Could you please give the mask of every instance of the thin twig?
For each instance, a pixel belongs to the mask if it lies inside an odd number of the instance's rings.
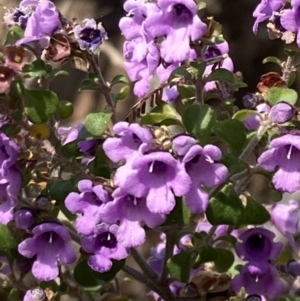
[[[290,77],[291,71],[292,73],[293,63],[294,57],[292,56],[288,56],[288,57],[285,63],[283,71],[282,78],[286,83],[287,85]]]

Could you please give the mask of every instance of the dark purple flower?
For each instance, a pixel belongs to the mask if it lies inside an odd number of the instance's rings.
[[[270,298],[273,299],[280,295],[284,290],[284,283],[280,279],[276,268],[267,262],[262,262],[256,263],[250,262],[244,266],[239,275],[235,276],[231,283],[232,289],[238,293],[243,286],[248,294],[257,294],[266,295]]]
[[[82,180],[78,182],[78,188],[81,193],[71,192],[65,200],[65,207],[73,213],[81,213],[82,216],[77,217],[75,225],[76,229],[80,234],[89,235],[93,233],[94,228],[97,223],[101,221],[103,205],[109,201],[110,201],[110,197],[107,191],[100,185],[93,186],[92,181],[88,180]]]
[[[135,81],[134,90],[134,94],[139,97],[144,97],[147,93],[149,91],[151,79],[158,66],[160,61],[160,57],[159,50],[154,42],[147,43],[144,38],[140,37],[130,41],[126,41],[123,46],[123,50],[125,61],[124,65],[127,73],[131,81]]]
[[[51,35],[58,29],[61,24],[60,22],[59,15],[53,2],[47,0],[43,0],[38,2],[34,12],[28,17],[24,34],[24,38],[17,41],[16,45],[19,45],[34,41],[38,41],[39,40],[42,45],[45,46]]]
[[[152,132],[147,128],[143,127],[136,123],[130,124],[124,121],[118,123],[114,125],[113,130],[117,136],[112,138],[107,138],[103,144],[103,148],[105,152],[109,159],[116,163],[122,160],[127,160],[137,153],[140,146],[144,143],[150,146],[154,139]]]
[[[125,192],[138,198],[146,197],[147,206],[150,212],[160,214],[167,214],[171,212],[176,205],[175,196],[183,196],[187,194],[191,186],[191,179],[182,166],[169,152],[159,151],[155,151],[145,154],[145,144],[140,147],[141,153],[134,158],[131,164],[126,164],[121,168],[122,172],[116,172],[115,179],[115,183],[121,187]]]
[[[258,30],[258,24],[262,22],[269,18],[273,15],[273,13],[279,10],[282,8],[285,2],[284,0],[261,0],[260,4],[258,5],[253,13],[253,15],[256,19],[256,20],[253,27],[253,32],[256,34]]]
[[[186,171],[192,180],[192,184],[191,188],[187,194],[185,195],[185,199],[188,207],[194,212],[198,212],[200,213],[205,211],[208,204],[209,196],[207,192],[203,190],[200,185],[204,185],[210,187],[216,186],[225,181],[228,176],[228,171],[224,164],[214,162],[220,160],[222,156],[221,150],[217,147],[213,145],[207,145],[203,148],[199,145],[193,145],[186,154],[183,159],[183,161]]]
[[[290,261],[286,264],[286,272],[290,274],[295,277],[296,277],[300,276],[300,263],[298,261],[292,260]]]
[[[146,237],[146,233],[141,224],[144,223],[150,228],[154,228],[162,224],[165,220],[165,216],[160,214],[155,214],[150,212],[146,205],[146,198],[138,198],[128,194],[120,189],[115,190],[112,196],[114,200],[108,203],[104,206],[102,217],[104,222],[113,223],[120,222],[119,232],[120,236],[120,242],[126,247],[136,247],[142,245],[145,241]]]
[[[92,269],[102,273],[108,271],[112,266],[112,259],[119,260],[126,258],[128,255],[128,251],[120,241],[119,226],[103,223],[97,225],[94,229],[94,233],[89,236],[83,236],[81,240],[82,240],[82,245],[86,252],[94,255],[89,256],[88,264]]]
[[[288,134],[274,139],[270,142],[271,149],[264,152],[258,159],[258,164],[264,169],[268,171],[272,171],[276,170],[274,175],[272,181],[276,189],[284,192],[293,193],[297,191],[300,187],[300,136]]]
[[[297,232],[298,230],[299,218],[299,203],[296,201],[292,200],[287,204],[276,204],[272,207],[271,214],[273,222],[275,226],[282,234],[288,238],[291,244],[294,248],[294,249],[298,249],[293,238],[293,234],[294,236]]]
[[[58,276],[59,272],[57,261],[58,259],[62,265],[72,264],[76,259],[76,253],[74,249],[70,244],[71,238],[65,227],[57,223],[51,222],[46,222],[35,227],[32,231],[33,237],[25,239],[18,247],[18,250],[20,254],[28,258],[36,257],[32,268],[32,272],[35,277],[40,280],[49,281],[54,279]]]
[[[236,243],[235,248],[237,254],[242,260],[247,261],[256,262],[260,262],[277,259],[279,256],[283,246],[282,242],[273,242],[275,235],[274,233],[266,229],[260,228],[252,228],[242,233],[238,238],[243,241]]]
[[[84,25],[85,26],[76,25],[73,30],[74,32],[75,38],[78,42],[81,50],[86,50],[95,51],[102,43],[103,39],[107,39],[107,33],[103,27],[102,26],[100,22],[98,25],[94,19],[86,19],[83,21]]]
[[[190,45],[190,40],[194,41],[202,37],[207,32],[207,27],[200,19],[197,14],[197,4],[192,0],[158,0],[157,3],[161,11],[149,15],[144,23],[145,29],[152,37],[157,37],[164,36],[165,38],[161,44],[161,57],[168,63],[176,63],[181,62],[189,58],[191,50]]]
[[[23,208],[15,212],[14,217],[16,227],[20,229],[28,230],[32,228],[35,223],[35,215],[32,209],[30,208]]]
[[[254,113],[246,117],[243,123],[246,129],[251,130],[257,130],[259,127],[261,123],[261,118],[258,113]],[[264,103],[262,103],[256,106],[256,108],[257,112],[261,114],[264,113],[266,113],[270,111],[270,106]]]
[[[291,2],[292,8],[290,9],[285,10],[280,18],[280,22],[283,27],[288,31],[296,32],[297,34],[297,45],[300,46],[300,14],[299,16],[300,10],[300,0],[292,0]]]
[[[272,122],[280,124],[284,123],[290,120],[294,115],[295,111],[293,107],[289,104],[284,102],[280,102],[272,107],[269,113],[269,117]]]

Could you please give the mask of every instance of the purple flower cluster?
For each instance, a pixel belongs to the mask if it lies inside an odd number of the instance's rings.
[[[147,2],[140,0],[136,1],[132,0],[127,0],[124,5],[124,9],[128,12],[127,16],[121,19],[119,25],[122,32],[127,40],[124,44],[125,67],[130,79],[136,82],[134,88],[134,93],[139,97],[143,97],[148,92],[150,85],[150,81],[156,70],[161,82],[165,82],[172,71],[187,59],[196,59],[196,53],[190,46],[190,42],[199,39],[206,33],[207,27],[200,19],[197,15],[197,4],[192,0],[159,0],[155,3],[151,1]],[[165,100],[171,100],[177,97],[177,92],[170,88],[165,91]]]
[[[15,165],[18,158],[19,153],[19,149],[15,142],[13,141],[3,133],[0,133],[0,224],[7,224],[13,219],[14,215],[13,211],[15,206],[17,205],[19,191],[20,191],[22,183],[22,178],[21,174]]]
[[[261,228],[253,228],[242,233],[239,238],[243,242],[238,242],[235,246],[236,254],[243,260],[248,262],[242,269],[238,275],[232,280],[232,288],[234,291],[238,291],[243,287],[245,288],[247,293],[251,295],[252,294],[266,295],[272,299],[276,297],[282,293],[284,289],[284,284],[280,279],[276,267],[270,264],[270,260],[274,260],[278,258],[282,249],[283,245],[281,242],[275,242],[273,241],[275,234],[267,229]]]

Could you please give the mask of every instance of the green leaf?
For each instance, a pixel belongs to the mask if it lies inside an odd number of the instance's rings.
[[[206,2],[199,2],[197,5],[197,9],[198,11],[201,10],[205,9],[207,5]]]
[[[230,177],[231,176],[235,174],[239,173],[246,169],[248,166],[245,162],[241,160],[237,157],[230,153],[229,153],[225,155],[220,162],[224,164],[227,168],[229,172]]]
[[[273,87],[269,89],[267,95],[267,99],[268,101],[272,106],[280,102],[284,101],[289,103],[293,105],[295,105],[298,99],[298,95],[296,91],[292,89]]]
[[[212,246],[208,245],[204,244],[206,245],[202,245],[197,256],[196,261],[195,259],[195,264],[199,265],[207,262],[211,262],[217,259],[217,254],[215,250]]]
[[[24,34],[24,30],[20,27],[22,26],[15,25],[11,27],[6,37],[6,41],[5,41],[4,45],[14,45],[16,41],[17,41],[22,38],[23,38]]]
[[[61,151],[61,152],[65,157],[70,158],[74,157],[78,152],[78,147],[77,140],[73,141],[72,141],[62,146]]]
[[[59,100],[57,94],[51,91],[47,90],[29,90],[25,89],[24,94],[24,98],[25,110],[31,122],[37,124],[43,123],[47,121],[50,116],[54,114],[57,110],[59,104]]]
[[[77,283],[86,291],[97,291],[101,289],[104,283],[102,280],[96,278],[94,274],[92,269],[89,266],[86,260],[81,260],[77,265],[74,270],[74,277]]]
[[[256,201],[252,198],[248,196],[247,199],[247,203],[245,207],[244,212],[243,218],[242,220],[243,224],[260,225],[265,223],[270,220],[270,215],[267,209],[261,204]]]
[[[227,271],[233,265],[234,261],[234,256],[232,252],[226,249],[219,248],[215,248],[215,250],[217,253],[217,259],[214,261],[216,269],[218,272],[223,273]]]
[[[78,90],[78,92],[80,92],[84,90],[97,90],[98,88],[98,81],[89,79],[84,79],[86,80],[83,80]]]
[[[103,177],[109,179],[110,177],[109,161],[101,145],[97,149],[95,159],[91,161],[88,165],[88,167],[93,174],[97,176]]]
[[[16,231],[16,229],[9,225],[6,225],[0,224],[0,250],[10,249],[16,247],[20,243],[21,239],[19,234],[20,233]]]
[[[178,84],[177,89],[178,91],[181,96],[181,97],[186,98],[190,98],[195,97],[196,92],[195,90],[195,86],[190,85],[186,85],[183,84],[179,85]]]
[[[190,64],[190,68],[192,73],[196,76],[200,78],[201,78],[204,72],[207,65],[207,63],[205,62],[200,62],[200,63],[195,61],[191,61]]]
[[[246,140],[246,132],[243,123],[237,120],[233,119],[229,119],[229,120],[220,121],[214,124],[214,131],[215,135],[225,141],[229,146],[231,150],[234,155],[239,155],[242,150]]]
[[[100,136],[106,131],[107,127],[112,115],[112,113],[99,112],[97,113],[91,113],[86,117],[84,129],[93,137],[98,137]]]
[[[185,200],[182,198],[176,197],[176,204],[173,210],[167,216],[166,223],[165,221],[164,225],[171,225],[175,224],[184,226],[185,225],[189,224],[191,217],[191,212],[187,206]]]
[[[188,282],[189,280],[191,264],[191,254],[190,254],[186,252],[181,252],[183,253],[177,254],[168,259],[167,264],[168,269],[170,273],[171,278],[183,282]]]
[[[112,96],[113,100],[116,101],[121,100],[127,97],[130,91],[130,86],[126,85],[127,86],[124,86],[120,89],[118,93],[113,93]]]
[[[110,270],[106,272],[102,273],[96,272],[97,271],[92,271],[92,275],[97,279],[108,282],[114,279],[116,275],[122,268],[125,265],[126,259],[122,259],[124,260],[113,260],[113,264]]]
[[[246,109],[245,109],[237,111],[233,116],[232,119],[237,120],[241,122],[243,122],[248,116],[256,114],[256,115],[260,115],[259,114],[257,111]]]
[[[218,69],[213,70],[205,80],[206,82],[215,81],[224,81],[229,82],[234,84],[235,82],[235,78],[233,73],[226,69],[222,68],[218,68]]]
[[[180,125],[182,124],[181,117],[177,112],[172,106],[165,102],[161,102],[150,112],[146,114],[141,117],[140,124],[147,124],[151,125],[158,124],[164,124],[165,119],[166,120],[171,120],[175,123],[172,124],[176,124]]]
[[[263,64],[270,63],[274,63],[281,67],[281,65],[282,61],[276,57],[274,56],[269,56],[265,58],[262,62]]]
[[[52,69],[50,73],[49,72],[49,76],[50,80],[51,80],[55,78],[60,75],[64,76],[68,76],[70,75],[69,72],[65,71],[66,70],[56,69]]]
[[[20,300],[20,296],[19,291],[17,288],[12,288],[10,292],[8,297],[8,301],[18,301]]]
[[[207,135],[211,133],[213,127],[216,122],[216,116],[214,110],[209,106],[205,104],[199,105],[195,104],[190,106],[184,111],[182,118],[183,123],[186,129],[189,133],[194,135],[197,136]]]
[[[274,202],[280,202],[282,200],[283,196],[284,195],[280,192],[276,190],[272,189],[270,191],[270,199]]]
[[[183,66],[181,66],[172,71],[172,72],[169,77],[168,81],[169,83],[173,81],[171,80],[183,78],[188,79],[192,79],[192,75],[187,71],[187,67]]]
[[[225,235],[221,236],[215,239],[214,242],[214,243],[218,241],[222,241],[227,242],[234,246],[237,242],[237,238],[232,235]]]
[[[232,184],[228,184],[218,193],[213,197],[211,199],[207,208],[206,213],[207,218],[210,224],[217,226],[223,224],[228,225],[237,226],[241,225],[241,221],[243,217],[244,207],[233,187]]]
[[[70,180],[66,180],[56,181],[51,184],[49,191],[49,193],[52,199],[55,200],[59,204],[63,203],[65,199],[69,193],[76,190],[76,185],[79,180],[80,179],[74,178]]]
[[[22,70],[22,74],[23,73],[29,77],[38,77],[47,75],[52,69],[51,65],[45,63],[43,60],[39,59],[29,63],[25,64]]]
[[[118,75],[114,77],[111,82],[111,87],[117,84],[124,84],[128,85],[130,84],[128,78],[127,78],[123,75]]]
[[[288,80],[287,86],[289,87],[293,85],[296,79],[297,75],[298,74],[294,71],[293,70],[290,74],[290,76]]]
[[[16,124],[4,124],[0,129],[0,131],[7,135],[7,136],[12,137],[18,134],[22,128],[21,127],[20,125]]]
[[[67,119],[67,118],[71,117],[74,111],[74,107],[72,103],[68,101],[60,101],[59,104],[58,109],[59,117],[62,119]]]

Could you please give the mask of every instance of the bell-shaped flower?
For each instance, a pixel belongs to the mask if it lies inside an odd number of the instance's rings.
[[[199,145],[193,145],[186,154],[183,159],[183,161],[186,171],[192,180],[192,185],[190,190],[185,196],[186,203],[189,208],[194,212],[200,213],[205,211],[207,207],[209,198],[208,193],[199,185],[204,185],[210,187],[214,187],[225,181],[228,176],[228,171],[224,164],[214,162],[220,160],[222,156],[221,150],[217,147],[213,145],[206,145],[204,148]]]
[[[151,145],[154,137],[149,128],[143,127],[136,123],[129,124],[128,122],[123,121],[118,123],[114,125],[113,130],[117,137],[107,138],[103,144],[103,148],[105,152],[109,159],[116,163],[120,162],[122,160],[127,160],[133,156],[138,150],[142,143],[147,143],[145,144]]]
[[[35,227],[32,231],[33,237],[28,238],[19,244],[18,249],[20,254],[28,258],[36,257],[32,268],[32,272],[35,277],[40,280],[47,281],[53,280],[58,276],[59,272],[57,260],[59,260],[61,265],[65,265],[73,263],[76,259],[76,253],[74,249],[70,244],[71,238],[69,233],[64,226],[54,222],[46,222]]]
[[[132,164],[124,165],[121,173],[116,173],[115,178],[115,182],[125,191],[129,194],[139,198],[145,197],[147,206],[150,212],[160,214],[167,214],[171,212],[176,205],[175,196],[183,196],[187,194],[190,189],[192,183],[190,178],[181,164],[167,151],[154,151],[145,153],[146,145],[142,145],[140,148],[140,154],[133,159]]]
[[[258,164],[264,169],[270,172],[276,170],[275,174],[273,175],[272,182],[277,190],[284,192],[293,193],[297,191],[300,187],[300,136],[289,134],[273,139],[270,143],[270,150],[265,151],[258,159]]]
[[[244,266],[239,274],[235,276],[231,283],[231,287],[235,292],[239,292],[242,287],[244,287],[248,295],[255,294],[262,295],[266,295],[272,300],[281,294],[284,290],[284,284],[282,280],[280,280],[278,272],[276,268],[267,262],[252,263],[250,262]]]
[[[113,201],[108,203],[104,206],[103,213],[103,222],[113,223],[120,222],[119,232],[120,236],[120,242],[126,247],[136,247],[141,245],[145,242],[146,236],[145,230],[143,229],[142,224],[144,223],[150,228],[154,228],[162,224],[165,220],[165,216],[161,214],[155,214],[150,212],[146,205],[146,198],[138,198],[130,195],[118,188],[112,193]]]
[[[110,199],[109,193],[104,189],[102,185],[93,186],[92,181],[88,180],[82,180],[78,182],[78,188],[81,193],[71,192],[65,200],[65,205],[70,212],[75,213],[79,213],[83,215],[77,217],[75,225],[77,231],[81,234],[88,235],[92,234],[94,229],[95,225],[101,221],[103,207]]]
[[[256,19],[256,20],[253,27],[253,32],[256,34],[258,30],[258,25],[262,22],[269,18],[273,15],[273,13],[278,11],[284,6],[285,2],[285,0],[261,0],[261,1],[258,5],[253,13],[253,17],[257,18]]]
[[[96,226],[92,235],[87,236],[83,236],[81,239],[84,250],[92,255],[89,257],[88,262],[89,266],[94,270],[102,273],[107,271],[111,268],[113,263],[112,261],[113,259],[118,260],[125,259],[128,255],[128,251],[120,241],[121,238],[119,232],[119,226],[115,225],[110,225],[105,223],[101,223]]]
[[[189,57],[191,50],[190,45],[190,41],[194,41],[202,37],[207,32],[207,26],[200,19],[197,14],[197,4],[192,0],[158,0],[157,4],[160,9],[159,13],[151,14],[144,23],[145,29],[152,37],[159,37],[164,36],[165,38],[161,43],[161,57],[168,63],[176,63],[184,61]]]
[[[294,249],[298,249],[293,238],[293,234],[294,235],[298,232],[299,218],[299,204],[297,201],[291,200],[290,199],[289,204],[284,204],[278,203],[273,206],[271,210],[271,214],[272,220],[275,226],[282,234],[288,238],[291,244]]]
[[[241,259],[245,261],[256,262],[261,262],[270,260],[274,260],[278,258],[282,249],[283,245],[281,242],[274,242],[275,234],[267,229],[261,228],[252,228],[242,233],[238,238],[243,241],[236,243],[235,248],[237,254]]]

